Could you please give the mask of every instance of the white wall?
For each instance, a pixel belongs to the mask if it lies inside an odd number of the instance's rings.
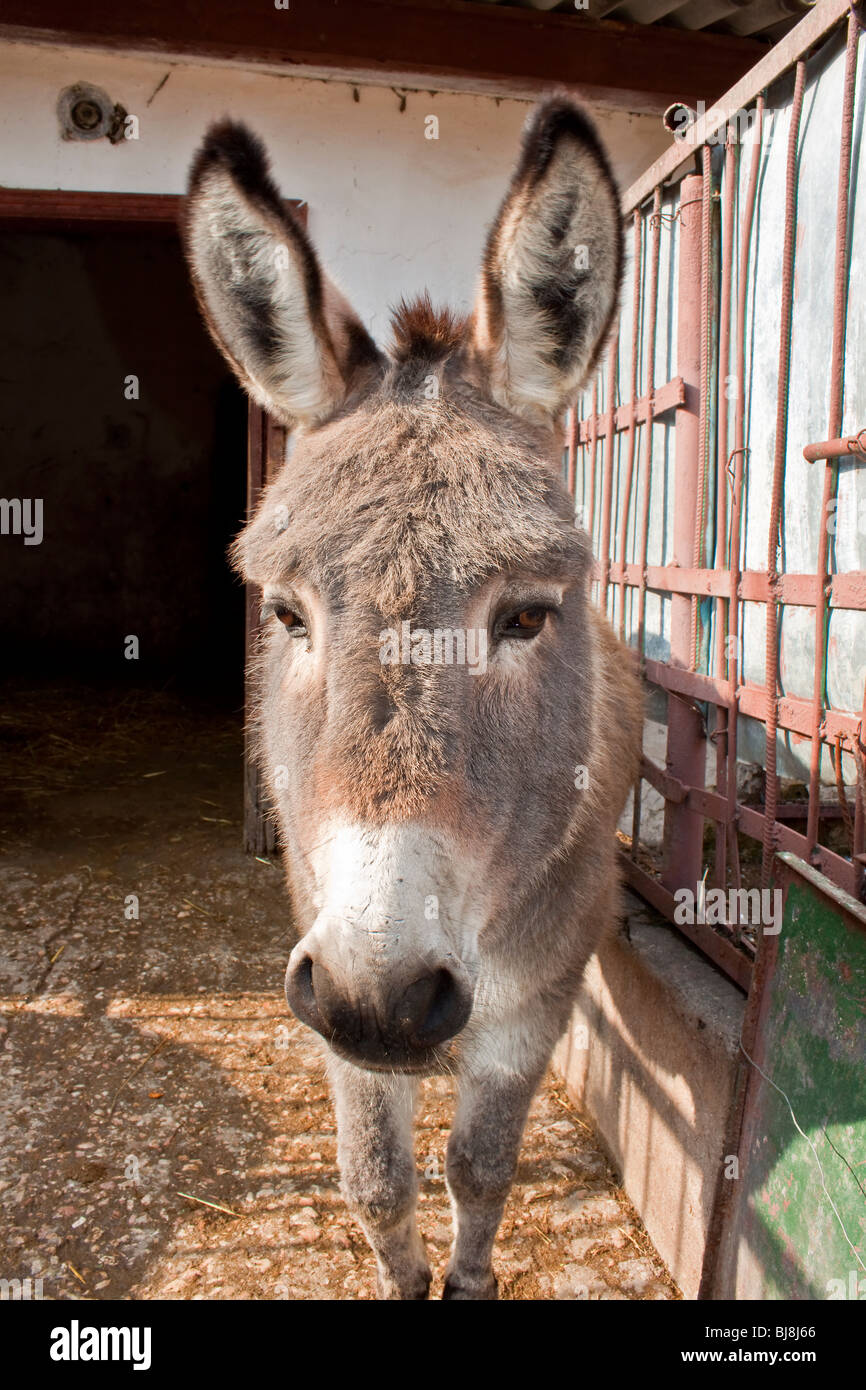
[[[200,65],[74,49],[5,42],[0,45],[0,183],[10,187],[182,193],[191,156],[208,122],[227,113],[244,120],[267,140],[283,195],[304,199],[310,204],[310,228],[326,263],[377,337],[387,334],[387,305],[428,287],[434,299],[463,309],[470,304],[485,231],[508,179],[529,105],[518,100],[450,93],[407,92],[402,113],[400,98],[390,88],[292,77],[226,66]],[[77,81],[93,82],[140,119],[140,139],[111,146],[107,141],[71,142],[60,139],[55,109],[59,90]],[[669,142],[658,117],[606,111],[595,114],[624,188]],[[424,118],[433,113],[439,120],[439,141],[424,139]],[[154,97],[154,91],[168,71],[170,79]]]

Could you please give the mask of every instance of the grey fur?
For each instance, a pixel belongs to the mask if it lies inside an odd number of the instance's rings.
[[[344,302],[326,294],[312,247],[290,234],[286,243],[298,259],[290,296],[274,292],[259,333],[249,332],[250,303],[268,287],[258,254],[255,289],[213,283],[225,259],[206,250],[234,184],[242,212],[229,225],[264,219],[253,235],[258,250],[277,213],[256,191],[265,176],[261,151],[229,126],[210,136],[195,166],[187,245],[214,335],[251,389],[276,393],[283,418],[303,416],[277,344],[288,342],[303,359],[306,429],[235,548],[245,578],[262,586],[270,612],[258,661],[260,760],[277,812],[298,938],[287,972],[287,994],[298,1015],[325,1036],[336,1103],[343,1188],[376,1253],[382,1298],[424,1298],[430,1271],[415,1227],[416,1176],[411,1122],[416,1076],[444,1071],[457,1076],[459,1100],[445,1168],[457,1227],[444,1297],[464,1300],[496,1297],[491,1250],[513,1177],[528,1106],[568,1016],[587,961],[616,917],[615,829],[640,753],[642,699],[634,663],[588,598],[589,541],[573,524],[573,504],[559,480],[560,412],[596,355],[615,308],[622,256],[616,190],[591,125],[572,104],[556,99],[532,116],[515,178],[490,236],[476,312],[466,323],[433,312],[428,302],[400,308],[388,357],[368,347]],[[382,664],[381,633],[407,624],[414,630],[484,631],[490,651],[485,671],[424,661]],[[571,242],[578,234],[591,249],[588,269],[575,270]]]

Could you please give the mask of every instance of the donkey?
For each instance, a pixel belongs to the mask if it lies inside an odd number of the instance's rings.
[[[492,1248],[512,1181],[530,1102],[567,1021],[585,966],[617,914],[615,826],[637,768],[643,704],[635,664],[588,597],[591,548],[561,478],[561,416],[597,358],[616,309],[623,261],[616,183],[591,122],[569,99],[553,98],[530,117],[513,180],[488,237],[475,309],[466,320],[434,309],[426,297],[393,313],[391,347],[382,352],[321,267],[309,239],[277,194],[262,144],[242,126],[226,120],[210,128],[191,169],[185,239],[192,278],[209,331],[251,396],[295,432],[291,454],[233,548],[237,568],[264,596],[256,717],[261,765],[278,820],[298,941],[289,958],[285,987],[290,1009],[326,1040],[343,1190],[376,1255],[380,1298],[426,1298],[432,1274],[417,1230],[413,1111],[419,1076],[454,1075],[459,1096],[445,1165],[456,1228],[444,1298],[495,1299]],[[457,643],[423,641],[428,634],[476,636],[472,666]]]

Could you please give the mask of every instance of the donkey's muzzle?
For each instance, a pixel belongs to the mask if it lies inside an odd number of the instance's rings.
[[[300,1021],[316,1030],[342,1055],[363,1065],[410,1069],[423,1063],[431,1051],[457,1034],[467,1024],[472,1008],[472,991],[454,969],[442,965],[415,976],[407,986],[395,985],[378,998],[378,991],[351,989],[339,982],[329,969],[300,946],[293,952],[286,975],[286,997],[290,1008]]]

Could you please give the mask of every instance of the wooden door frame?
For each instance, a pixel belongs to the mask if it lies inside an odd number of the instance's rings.
[[[144,233],[171,237],[180,235],[185,200],[182,195],[0,187],[0,230],[74,232],[80,234],[108,232],[130,235]],[[276,850],[275,828],[260,775],[253,759],[251,659],[258,635],[260,596],[256,586],[246,585],[245,628],[244,848],[249,852],[266,856]],[[286,431],[249,400],[247,438],[247,518],[251,516],[263,487],[275,475],[285,456]],[[287,199],[285,204],[304,227],[307,221],[307,204],[301,200]]]
[[[255,735],[253,713],[256,695],[253,671],[260,630],[261,593],[258,586],[247,583],[246,588],[245,660],[244,838],[245,852],[265,857],[277,852],[276,825],[262,775],[254,755]],[[247,481],[247,519],[253,515],[264,487],[275,477],[285,458],[287,430],[273,420],[265,410],[250,400],[248,406]]]
[[[180,233],[185,197],[179,194],[157,194],[104,191],[0,187],[0,227],[4,230],[48,230],[83,231],[126,230],[131,233],[163,231],[168,235]],[[307,220],[307,204],[301,200],[285,199],[285,205],[303,226]]]

